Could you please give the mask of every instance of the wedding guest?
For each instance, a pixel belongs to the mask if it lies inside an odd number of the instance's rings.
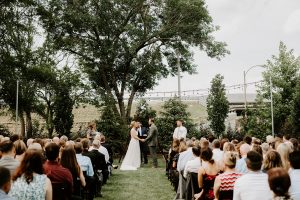
[[[299,143],[297,139],[295,138],[291,138],[290,141],[293,145],[293,151],[298,151],[299,149]]]
[[[109,163],[109,159],[110,159],[108,151],[105,147],[101,145],[101,135],[99,134],[95,136],[95,140],[99,140],[100,142],[100,148],[99,146],[98,151],[104,155],[105,155],[106,164],[107,163]],[[92,147],[88,150],[92,150],[94,148]],[[90,141],[92,143],[93,141],[94,140]]]
[[[235,148],[234,144],[233,144],[229,142],[225,142],[223,146],[223,150],[224,154],[226,152],[232,152],[236,151]]]
[[[186,141],[187,150],[180,153],[179,152],[179,156],[177,166],[177,171],[179,172],[183,171],[187,162],[193,159],[193,151],[192,153],[193,142],[191,140],[187,140],[189,141]]]
[[[223,200],[233,199],[233,194],[234,184],[235,182],[242,174],[236,172],[235,167],[238,156],[237,153],[233,152],[225,152],[224,154],[223,161],[225,166],[224,171],[225,172],[221,174],[216,177],[214,185],[214,194],[216,199]]]
[[[236,165],[236,169],[238,173],[243,173],[243,174],[247,173],[248,169],[247,168],[246,162],[247,154],[250,150],[250,145],[246,143],[245,143],[240,146],[240,151],[239,149],[241,157],[237,162]]]
[[[81,170],[86,172],[86,175],[92,177],[94,176],[94,172],[91,160],[89,157],[82,155],[83,149],[82,144],[79,142],[77,142],[74,147],[76,153],[76,157],[77,161],[80,166]]]
[[[299,188],[300,184],[300,151],[295,151],[291,153],[290,153],[289,157],[289,161],[291,166],[289,173],[291,180],[291,186],[290,190],[291,198],[295,200],[300,200],[300,192]]]
[[[101,146],[105,147],[107,149],[109,156],[109,163],[112,164],[113,164],[113,152],[112,148],[110,144],[106,142],[106,137],[102,134],[101,133],[100,138]],[[147,162],[144,163],[147,164],[148,160]]]
[[[173,135],[173,139],[177,139],[182,140],[180,139],[186,140],[187,130],[183,125],[183,120],[177,120],[176,123],[177,126],[174,131]]]
[[[289,155],[291,152],[292,151],[290,146],[288,144],[284,143],[280,143],[277,148],[278,149],[276,149],[278,153],[279,153],[283,164],[283,168],[287,170],[288,171],[290,167],[289,159]]]
[[[273,168],[268,171],[268,180],[270,189],[273,191],[273,200],[291,200],[289,193],[289,189],[291,185],[291,182],[290,177],[286,170],[283,168]]]
[[[250,149],[259,153],[263,156],[263,152],[261,146],[257,144],[253,144],[252,147],[252,149]]]
[[[59,152],[60,147],[55,143],[49,143],[45,148],[45,152],[47,159],[47,160],[43,166],[45,173],[50,180],[53,186],[53,199],[59,199],[57,198],[61,196],[59,189],[57,192],[55,189],[55,185],[62,185],[65,187],[64,190],[64,195],[68,198],[70,198],[72,194],[73,184],[73,180],[71,172],[66,168],[65,168],[58,162]]]
[[[234,191],[233,200],[250,200],[261,199],[261,197],[264,197],[264,200],[268,200],[272,199],[271,191],[268,185],[268,178],[267,174],[261,172],[262,160],[263,160],[262,155],[258,153],[255,151],[249,151],[247,154],[246,164],[249,171],[249,172],[237,179],[234,185]]]
[[[215,161],[212,158],[213,154],[212,149],[209,148],[201,150],[201,158],[202,164],[198,172],[198,184],[200,188],[202,188],[203,191],[201,196],[205,198],[204,199],[208,200],[212,200],[215,198],[214,193],[213,186],[214,188],[214,183],[215,179],[219,173],[219,168]]]
[[[16,153],[15,159],[19,161],[20,162],[21,162],[24,156],[27,149],[26,145],[22,140],[18,140],[14,142],[15,149]]]
[[[213,160],[217,162],[218,163],[220,163],[223,159],[223,151],[221,151],[220,146],[220,141],[217,139],[215,139],[212,143],[212,144]]]
[[[269,151],[266,155],[263,161],[262,171],[266,173],[269,170],[273,168],[279,167],[283,167],[283,164],[279,153],[274,150]]]
[[[0,149],[2,153],[2,156],[0,160],[0,166],[5,167],[10,170],[12,176],[14,174],[17,168],[18,166],[19,168],[20,163],[18,160],[14,159],[16,152],[15,153],[15,148],[13,144],[9,139],[8,141],[0,142]]]
[[[62,151],[61,155],[60,164],[71,172],[73,181],[73,190],[75,193],[75,195],[78,195],[79,189],[80,191],[80,185],[84,187],[86,186],[86,182],[82,171],[77,161],[75,152],[74,148],[70,146],[66,146]],[[78,184],[77,179],[78,177],[80,180],[80,184],[81,185]]]
[[[40,151],[32,150],[27,150],[23,159],[20,165],[17,169],[15,174],[13,177],[13,183],[9,195],[17,199],[22,200],[52,200],[52,186],[50,181],[44,173],[43,175],[43,156]]]
[[[27,147],[28,147],[33,143],[34,139],[33,138],[29,138],[26,143]]]
[[[197,173],[199,169],[201,166],[201,162],[200,155],[201,151],[199,147],[192,147],[193,156],[194,158],[186,163],[183,175],[186,179],[188,173]]]
[[[14,200],[16,199],[7,195],[10,190],[11,186],[11,177],[9,169],[8,169],[4,167],[0,167],[0,198],[2,200]]]
[[[59,138],[55,136],[56,137],[53,137],[52,141],[58,145],[59,145],[60,139]]]
[[[269,144],[267,143],[263,143],[261,146],[263,154],[263,158],[265,158],[266,155],[270,148]]]

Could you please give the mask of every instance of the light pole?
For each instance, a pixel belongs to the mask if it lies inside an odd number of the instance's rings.
[[[180,81],[181,77],[181,73],[180,60],[180,54],[178,50],[176,51],[177,57],[177,68],[178,84],[178,95],[180,102],[181,100],[181,79]]]
[[[15,127],[16,125],[15,130],[15,134],[17,134],[18,130],[18,104],[19,90],[19,80],[17,80],[16,96],[16,123]]]
[[[248,72],[252,69],[257,67],[266,68],[266,66],[264,65],[255,65],[251,67],[250,68],[243,72],[244,82],[244,104],[245,112],[245,116],[248,116],[246,115],[247,107],[247,101],[246,90],[247,86],[246,81],[246,76]],[[273,91],[272,81],[271,74],[269,78],[270,92],[271,109],[271,114],[272,135],[274,138],[274,120],[273,103],[273,94],[272,90]],[[270,71],[270,68],[269,69]]]

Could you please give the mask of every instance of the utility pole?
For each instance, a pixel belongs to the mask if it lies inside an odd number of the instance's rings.
[[[180,57],[178,49],[176,52],[177,56],[177,68],[178,84],[178,97],[181,102],[181,72],[180,61]]]
[[[271,73],[271,69],[269,69],[270,71],[270,76],[269,80],[270,84],[270,92],[271,108],[271,112],[272,128],[272,134],[273,138],[275,136],[274,129],[274,115],[273,100],[273,91],[272,80]]]
[[[18,103],[19,89],[19,80],[17,80],[17,86],[16,90],[17,88],[16,93],[16,122],[15,127],[16,125],[15,130],[15,134],[19,133],[18,132]]]
[[[243,71],[243,75],[244,85],[244,105],[245,115],[246,117],[247,104],[246,89],[247,85],[246,84],[246,73],[247,72]]]

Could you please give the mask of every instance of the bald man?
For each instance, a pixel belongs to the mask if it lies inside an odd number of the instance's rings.
[[[240,148],[241,159],[238,160],[236,164],[236,170],[239,174],[240,173],[244,174],[248,172],[248,171],[246,163],[247,154],[250,150],[251,149],[249,144],[245,143],[246,144],[242,144]]]

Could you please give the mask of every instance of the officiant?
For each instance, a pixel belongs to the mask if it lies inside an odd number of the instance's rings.
[[[141,158],[141,162],[145,164],[148,164],[148,160],[147,156],[148,150],[148,146],[146,142],[142,142],[140,141]],[[137,130],[138,132],[138,137],[142,139],[143,139],[147,138],[148,134],[148,128],[147,128],[144,126],[139,122],[139,126]]]

